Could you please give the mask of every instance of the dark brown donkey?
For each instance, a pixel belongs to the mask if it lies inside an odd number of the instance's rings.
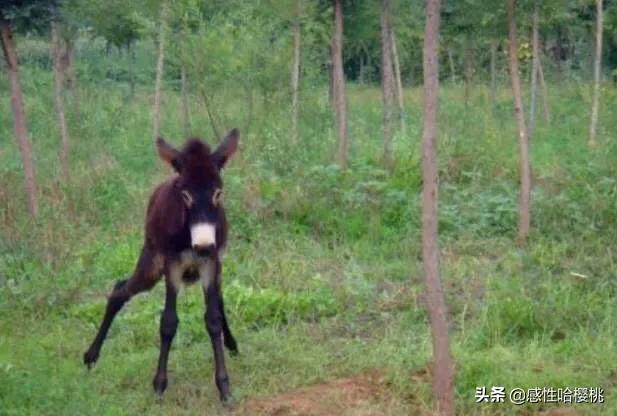
[[[201,280],[206,304],[205,323],[213,347],[215,366],[215,381],[223,403],[229,403],[231,399],[229,381],[224,360],[223,342],[232,353],[238,353],[237,345],[227,323],[221,290],[221,255],[227,241],[227,223],[221,202],[222,182],[220,174],[225,164],[237,149],[239,138],[238,129],[230,131],[216,151],[211,152],[209,146],[198,139],[189,139],[181,151],[176,150],[160,137],[156,143],[160,157],[172,166],[178,174],[157,187],[149,200],[145,225],[145,239],[139,260],[131,278],[117,282],[108,300],[103,320],[96,336],[83,358],[85,364],[90,368],[97,361],[101,348],[114,317],[127,301],[136,294],[150,289],[165,275],[166,293],[165,306],[161,316],[160,327],[161,346],[157,372],[153,381],[154,390],[161,395],[167,387],[167,364],[169,352],[178,324],[176,301],[179,288],[184,283],[191,283]]]

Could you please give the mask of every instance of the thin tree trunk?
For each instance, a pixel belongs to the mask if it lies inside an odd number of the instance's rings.
[[[448,60],[450,69],[451,81],[453,85],[456,83],[455,66],[453,57],[453,53],[451,47],[447,49],[448,56]]]
[[[358,79],[360,84],[363,85],[366,83],[365,74],[366,68],[365,64],[366,60],[366,56],[362,55],[360,57],[360,66]]]
[[[291,81],[292,97],[292,142],[297,144],[298,138],[299,98],[300,61],[301,31],[300,26],[301,4],[301,0],[296,0],[296,15],[293,26],[293,60]]]
[[[158,50],[158,54],[156,72],[155,92],[153,114],[153,133],[155,140],[160,134],[160,117],[161,97],[162,81],[164,65],[165,44],[166,38],[166,25],[168,4],[166,0],[163,0],[161,6],[159,28]]]
[[[539,23],[538,2],[537,0],[534,3],[534,8],[532,22],[532,58],[531,81],[530,103],[529,118],[529,139],[532,140],[535,128],[536,114],[537,88],[538,81],[539,45],[539,38],[538,27]]]
[[[80,119],[81,110],[80,105],[80,100],[79,83],[75,66],[75,58],[76,54],[75,49],[75,38],[66,40],[66,51],[68,60],[68,64],[66,69],[67,81],[67,86],[71,93],[73,112],[74,112],[73,117],[78,120]]]
[[[11,102],[15,136],[19,147],[24,170],[25,188],[28,199],[28,208],[31,216],[36,217],[38,213],[37,184],[32,159],[32,144],[28,137],[22,93],[19,78],[19,69],[12,32],[9,22],[5,20],[0,12],[0,33],[9,81],[11,94]]]
[[[202,86],[200,90],[206,109],[207,114],[211,124],[211,126],[215,135],[217,139],[217,141],[221,141],[221,136],[219,133],[219,129],[217,128],[217,124],[213,115],[211,111],[211,107],[208,96],[206,92],[205,87]],[[247,128],[244,130],[248,130],[248,126]]]
[[[188,96],[188,82],[186,72],[186,68],[183,63],[181,66],[181,92],[182,110],[184,131],[186,136],[190,136],[192,131],[189,105]]]
[[[516,5],[516,0],[508,0],[507,9],[508,15],[509,37],[509,55],[511,79],[514,104],[514,111],[518,126],[519,138],[520,186],[519,214],[518,229],[518,240],[521,245],[525,245],[530,229],[530,209],[531,187],[531,172],[529,160],[528,138],[523,109],[521,89],[521,84],[519,75],[518,44],[515,13]]]
[[[466,41],[464,53],[464,64],[465,66],[464,71],[465,83],[464,94],[464,98],[465,106],[468,106],[471,93],[472,71],[473,71],[472,60],[473,59],[472,42],[469,36]]]
[[[603,25],[603,0],[596,0],[596,42],[594,68],[594,85],[590,127],[588,145],[592,147],[596,146],[597,142],[596,140],[600,90],[601,74],[602,43]]]
[[[69,147],[70,141],[68,129],[66,121],[64,105],[64,87],[66,66],[65,62],[66,56],[60,34],[59,22],[51,22],[52,48],[54,75],[54,99],[61,137],[60,156],[60,163],[63,177],[66,181],[70,178],[69,159]]]
[[[426,285],[426,297],[432,333],[434,373],[433,378],[433,395],[440,416],[455,416],[454,393],[454,364],[450,353],[446,305],[439,270],[438,219],[438,173],[436,149],[439,87],[438,54],[440,7],[440,0],[426,0],[426,24],[424,42],[424,120],[423,143],[423,220],[422,253]]]
[[[562,29],[560,25],[557,28],[557,30],[555,42],[555,46],[553,50],[553,57],[555,61],[557,71],[558,81],[563,81],[564,77],[564,72],[562,64],[563,49],[562,40]]]
[[[332,79],[333,99],[339,143],[338,148],[338,162],[342,170],[346,170],[348,155],[348,135],[347,114],[345,90],[345,82],[343,69],[342,52],[343,19],[342,8],[342,0],[334,0],[334,30],[331,49],[332,55]]]
[[[396,83],[396,99],[398,106],[398,115],[401,125],[401,131],[404,136],[406,133],[406,129],[404,107],[404,97],[401,74],[399,61],[399,57],[397,47],[395,34],[392,29],[391,35],[391,39],[392,51],[394,67],[394,72]]]
[[[497,80],[496,82],[496,70],[497,48],[497,42],[495,38],[491,38],[490,45],[490,66],[491,88],[491,108],[494,110],[496,106]]]
[[[391,170],[393,163],[393,153],[392,149],[393,127],[394,96],[393,92],[394,82],[392,58],[391,37],[391,6],[389,0],[381,0],[381,13],[380,17],[381,29],[381,73],[383,106],[383,144],[384,148],[383,161],[384,165],[387,170]]]
[[[134,42],[131,42],[128,47],[128,50],[130,58],[129,81],[130,94],[130,98],[133,98],[135,94],[136,82],[135,76],[136,68],[136,57],[135,46]]]
[[[545,119],[547,123],[550,123],[550,111],[548,99],[548,92],[544,76],[541,59],[538,59],[538,72],[540,84],[543,94],[543,103]]]

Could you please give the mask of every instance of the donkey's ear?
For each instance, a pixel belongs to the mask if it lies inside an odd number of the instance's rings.
[[[157,137],[156,144],[160,158],[164,161],[170,165],[179,173],[181,170],[182,166],[180,158],[180,152],[167,143],[162,137]]]
[[[239,131],[236,127],[227,134],[219,146],[213,154],[214,161],[218,169],[222,169],[231,156],[235,153],[238,147],[239,137]]]

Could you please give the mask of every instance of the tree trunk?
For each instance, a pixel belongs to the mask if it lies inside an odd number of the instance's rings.
[[[516,0],[508,0],[507,9],[508,15],[509,37],[509,57],[512,89],[514,102],[514,111],[518,126],[519,138],[520,186],[519,214],[518,229],[518,240],[521,245],[525,244],[529,233],[530,223],[531,174],[529,160],[528,139],[524,116],[521,89],[521,84],[519,74],[518,47],[517,33],[515,13],[516,5]]]
[[[432,333],[434,370],[433,379],[433,395],[440,416],[455,416],[454,393],[454,364],[450,353],[446,305],[440,277],[439,264],[438,229],[438,171],[436,150],[439,85],[438,54],[440,8],[440,0],[426,0],[426,24],[424,42],[424,120],[423,143],[423,208],[422,221],[423,225],[422,254],[426,284],[426,297]]]
[[[348,135],[347,114],[345,90],[345,82],[343,69],[342,52],[343,21],[342,4],[342,0],[334,0],[334,30],[331,49],[332,55],[332,86],[333,98],[339,144],[338,147],[338,162],[342,170],[346,170],[348,155]]]
[[[464,98],[465,106],[468,106],[471,93],[472,74],[473,70],[473,64],[472,60],[473,58],[472,41],[469,36],[466,41],[464,53],[464,64],[465,66],[464,71],[465,83],[464,94]]]
[[[78,120],[80,119],[81,110],[80,105],[80,101],[79,84],[77,74],[75,67],[75,37],[70,39],[66,40],[66,50],[68,62],[66,70],[67,80],[66,84],[71,93],[73,112],[74,112],[73,117]]]
[[[490,45],[490,67],[491,89],[491,108],[494,110],[496,106],[497,80],[496,82],[496,70],[497,48],[497,42],[495,38],[491,38]]]
[[[389,0],[381,0],[381,13],[380,17],[381,29],[381,73],[383,106],[383,142],[384,150],[383,159],[384,167],[388,170],[392,170],[393,160],[392,142],[393,134],[393,125],[394,95],[393,91],[394,83],[392,56],[393,56],[391,44],[391,6]]]
[[[588,145],[592,147],[596,146],[597,142],[596,139],[599,104],[601,73],[602,43],[603,25],[603,0],[596,0],[596,42],[594,68],[594,85],[590,127]]]
[[[11,102],[15,135],[20,151],[24,171],[25,185],[28,201],[28,208],[31,216],[36,217],[38,213],[37,186],[32,157],[32,145],[27,133],[27,129],[24,110],[23,98],[19,78],[19,69],[12,32],[9,22],[5,20],[0,12],[0,33],[3,52],[5,58],[11,93]]]
[[[545,119],[547,123],[550,123],[550,111],[548,99],[548,92],[544,77],[541,59],[538,59],[538,72],[540,84],[543,94],[543,103]]]
[[[558,25],[556,33],[555,46],[553,50],[553,57],[555,61],[557,70],[556,72],[558,77],[558,81],[563,81],[564,77],[564,71],[562,65],[563,48],[562,41],[562,30],[561,25]]]
[[[134,42],[131,42],[128,47],[129,57],[130,57],[129,80],[129,88],[130,90],[129,92],[131,100],[135,96],[136,82],[135,76],[136,68],[136,59],[135,46]]]
[[[539,38],[538,27],[539,23],[538,2],[537,0],[534,3],[534,8],[532,22],[532,58],[531,81],[530,101],[529,122],[529,140],[532,140],[535,128],[535,127],[537,92],[539,59]]]
[[[188,98],[188,82],[186,72],[186,68],[183,63],[181,66],[181,96],[182,106],[183,124],[185,136],[190,136],[192,131],[191,125],[190,112]]]
[[[456,82],[455,67],[452,50],[453,49],[449,48],[447,50],[448,56],[448,60],[450,69],[451,81],[454,86]]]
[[[296,15],[293,26],[293,58],[291,82],[292,96],[292,142],[297,144],[298,138],[299,100],[300,59],[301,31],[300,26],[301,4],[301,0],[296,0]]]
[[[396,83],[396,99],[398,106],[398,116],[400,120],[401,126],[401,131],[404,136],[406,133],[406,129],[404,107],[404,97],[401,74],[399,60],[398,52],[396,43],[396,39],[394,31],[392,29],[391,35],[391,39],[392,51],[394,67],[394,72]]]
[[[69,159],[69,144],[70,142],[68,129],[66,121],[64,105],[64,87],[66,67],[66,52],[60,34],[60,30],[59,23],[51,21],[52,49],[54,76],[54,100],[59,126],[61,138],[60,155],[60,163],[63,177],[66,181],[70,178]]]
[[[160,115],[161,97],[162,81],[164,65],[164,59],[166,35],[166,25],[168,4],[166,0],[163,0],[161,7],[159,27],[158,54],[156,72],[155,92],[153,114],[153,133],[155,140],[160,134]]]

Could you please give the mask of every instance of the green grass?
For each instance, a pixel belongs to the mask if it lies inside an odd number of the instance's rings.
[[[428,409],[431,386],[411,377],[431,359],[431,339],[424,310],[420,236],[420,173],[421,89],[407,89],[407,135],[396,135],[396,167],[390,176],[381,169],[381,97],[376,87],[349,86],[351,154],[349,171],[342,172],[333,164],[335,143],[325,88],[306,91],[300,144],[290,144],[288,106],[280,97],[267,104],[256,98],[254,120],[238,157],[225,172],[225,201],[232,229],[224,265],[225,299],[242,355],[228,360],[234,395],[239,399],[266,396],[379,367],[385,372],[389,388],[403,403]],[[201,291],[189,288],[182,294],[179,307],[180,324],[170,361],[170,386],[163,399],[157,402],[150,388],[158,351],[158,321],[163,299],[163,285],[133,300],[115,322],[96,369],[88,373],[80,361],[101,317],[106,294],[116,279],[130,273],[141,245],[145,202],[154,185],[171,173],[157,158],[151,138],[150,91],[142,84],[135,99],[126,101],[124,84],[84,82],[81,91],[82,114],[69,116],[73,142],[70,180],[61,180],[58,167],[58,135],[53,111],[50,73],[26,67],[23,75],[27,112],[40,188],[41,216],[33,221],[26,215],[19,155],[13,142],[8,98],[0,103],[0,185],[0,415],[93,415],[222,413],[212,379],[212,358],[203,320]],[[533,232],[526,250],[514,245],[517,216],[517,146],[508,88],[504,85],[494,112],[489,108],[486,89],[478,85],[469,108],[462,103],[462,88],[446,86],[441,92],[440,141],[440,230],[442,275],[450,310],[452,349],[457,364],[456,395],[460,415],[516,415],[546,409],[546,405],[475,404],[475,387],[501,385],[511,388],[601,386],[605,391],[605,405],[578,405],[579,414],[610,415],[617,413],[616,284],[617,174],[616,123],[617,92],[607,86],[603,91],[600,122],[601,146],[592,152],[585,147],[590,98],[581,85],[551,86],[552,124],[539,121],[531,147],[534,175]],[[173,142],[181,143],[180,98],[171,90],[165,91],[162,132]],[[216,110],[227,128],[243,124],[245,103],[239,94],[221,93]],[[194,131],[211,138],[211,128],[199,99],[192,97]]]

